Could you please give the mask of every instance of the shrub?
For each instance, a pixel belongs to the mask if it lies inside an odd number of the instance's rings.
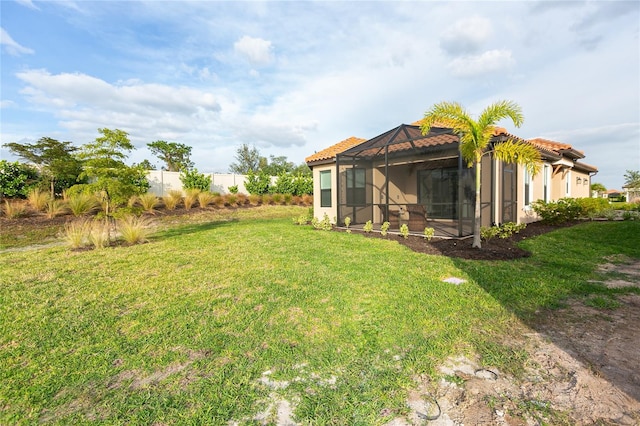
[[[424,237],[427,241],[431,241],[431,240],[434,236],[435,232],[434,228],[429,227],[425,227],[424,232]]]
[[[257,174],[252,171],[248,171],[245,183],[245,187],[247,191],[251,194],[263,195],[269,193],[270,189],[271,182],[271,178],[265,171],[261,171]]]
[[[310,206],[314,205],[313,204],[313,196],[308,194],[302,196],[302,201],[303,205]]]
[[[325,213],[322,220],[319,220],[315,217],[312,218],[312,224],[315,229],[324,230],[324,231],[328,231],[332,229],[332,225],[329,216]]]
[[[39,176],[35,168],[18,162],[9,162],[6,160],[0,160],[0,196],[9,197],[16,197],[25,198],[32,188],[37,187]]]
[[[371,220],[368,220],[363,227],[364,232],[368,233],[372,232],[373,228],[373,224]]]
[[[49,193],[40,190],[35,188],[28,193],[27,198],[28,202],[32,209],[39,212],[44,210],[50,197]]]
[[[283,195],[283,203],[286,205],[290,205],[292,204],[293,196],[294,195],[286,193],[284,194]]]
[[[348,216],[344,219],[344,223],[347,228],[349,228],[351,222],[351,218]]]
[[[64,239],[67,243],[71,249],[77,249],[88,245],[88,236],[90,232],[91,226],[90,222],[86,220],[75,220],[77,221],[67,222],[64,226]]]
[[[272,194],[263,194],[261,197],[261,201],[263,205],[269,205],[273,204]]]
[[[221,196],[222,195],[218,195],[214,197],[213,202],[214,205],[219,208],[224,206],[225,204],[225,197]]]
[[[481,227],[481,232],[480,232],[482,240],[488,241],[497,236],[502,239],[506,239],[511,237],[514,233],[518,233],[527,227],[525,223],[518,224],[514,222],[508,222],[501,225],[496,225],[489,227]]]
[[[554,202],[545,202],[541,200],[538,200],[532,203],[533,210],[541,217],[543,222],[554,224],[558,224],[577,219],[581,216],[582,209],[579,203],[574,198],[563,198]]]
[[[228,189],[229,193],[233,194],[237,194],[238,192],[238,185],[231,185],[233,186],[229,186]]]
[[[6,218],[13,219],[18,218],[26,215],[26,205],[22,202],[18,201],[14,201],[10,202],[7,200],[5,200],[4,213]]]
[[[50,198],[46,204],[46,209],[47,217],[50,219],[68,212],[68,209],[66,204],[63,200]]]
[[[74,216],[79,216],[91,213],[95,211],[98,208],[99,204],[97,200],[93,195],[86,193],[80,193],[73,195],[67,195],[66,200],[67,205],[69,209]]]
[[[381,230],[380,228],[381,234],[382,236],[386,236],[390,225],[390,223],[386,221],[381,225]]]
[[[209,191],[211,186],[212,180],[211,175],[207,176],[202,173],[199,173],[197,169],[193,168],[195,169],[182,171],[180,175],[180,179],[182,183],[185,190],[196,189],[202,191]]]
[[[133,215],[127,215],[117,221],[118,230],[121,236],[126,243],[132,245],[142,243],[147,241],[146,238],[149,232],[149,227],[151,226],[151,222],[146,218]]]
[[[197,199],[198,197],[198,202],[201,208],[205,208],[214,201],[215,196],[210,192],[208,191],[203,191],[199,193],[198,192]]]
[[[409,229],[407,225],[408,224],[402,224],[400,228],[400,233],[404,239],[407,239],[409,234]]]
[[[575,201],[581,209],[580,213],[580,217],[587,218],[591,218],[596,217],[602,213],[602,212],[610,207],[607,199],[601,198],[576,198]]]

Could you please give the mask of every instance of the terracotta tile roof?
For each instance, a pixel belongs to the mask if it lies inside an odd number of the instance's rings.
[[[572,149],[571,145],[541,138],[535,138],[527,140],[528,142],[539,148],[550,151],[560,154],[560,151],[563,150]]]
[[[352,136],[327,148],[315,153],[309,157],[305,158],[305,163],[311,163],[319,161],[328,160],[335,158],[337,154],[341,153],[365,141],[365,139],[359,138]]]

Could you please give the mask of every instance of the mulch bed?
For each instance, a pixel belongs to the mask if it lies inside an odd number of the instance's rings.
[[[391,234],[383,236],[378,232],[365,233],[359,230],[352,230],[352,234],[361,234],[368,238],[380,238],[395,241],[406,246],[416,252],[434,255],[441,255],[450,257],[477,260],[510,260],[529,257],[531,253],[518,247],[517,242],[533,237],[564,227],[575,225],[580,222],[571,222],[558,225],[550,225],[539,222],[533,222],[518,233],[507,239],[494,238],[489,241],[482,241],[482,249],[472,248],[473,237],[461,239],[439,239],[435,238],[428,242],[422,237],[411,235],[406,239],[399,235]],[[336,230],[344,232],[344,228]]]

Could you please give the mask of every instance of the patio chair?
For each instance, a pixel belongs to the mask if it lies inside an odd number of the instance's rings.
[[[413,205],[408,205],[407,210],[409,214],[409,218],[408,227],[410,231],[415,232],[423,232],[427,224],[427,214],[424,205],[418,204]]]

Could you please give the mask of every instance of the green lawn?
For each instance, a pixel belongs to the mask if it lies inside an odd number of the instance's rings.
[[[538,308],[559,306],[566,297],[596,294],[607,297],[638,289],[610,290],[589,282],[604,257],[617,253],[640,259],[640,224],[636,222],[588,223],[542,236],[523,245],[535,255],[519,261],[494,263],[460,260],[414,253],[394,242],[294,225],[290,218],[256,218],[247,212],[230,221],[220,220],[165,226],[148,244],[78,252],[61,247],[0,254],[0,424],[60,423],[133,424],[260,424],[255,418],[277,400],[291,401],[296,421],[305,424],[383,424],[391,419],[380,414],[384,408],[399,414],[407,412],[406,397],[419,375],[438,376],[436,368],[448,355],[479,353],[486,363],[517,375],[527,355],[504,343],[520,321],[526,321]],[[469,281],[460,285],[445,284],[442,279],[455,276]],[[305,211],[289,208],[290,217]]]

